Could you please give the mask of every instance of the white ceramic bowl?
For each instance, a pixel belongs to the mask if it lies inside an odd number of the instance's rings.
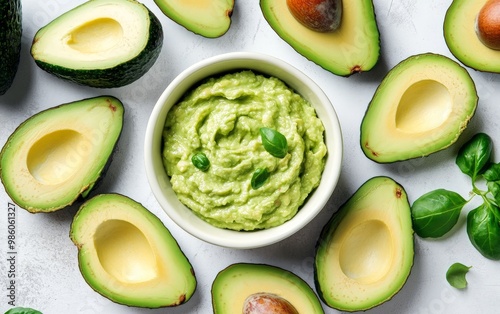
[[[174,222],[187,232],[196,237],[209,243],[225,247],[238,248],[252,248],[270,245],[286,238],[298,231],[313,219],[324,207],[336,186],[341,170],[341,165],[343,150],[341,130],[337,115],[331,103],[320,87],[304,74],[284,61],[264,54],[247,52],[235,52],[212,57],[199,62],[186,69],[170,83],[157,102],[148,121],[145,139],[145,160],[146,172],[152,191],[160,205]],[[320,184],[293,218],[282,225],[268,229],[253,231],[236,231],[217,228],[200,219],[177,199],[163,166],[161,148],[163,128],[168,111],[184,94],[201,80],[224,72],[248,69],[279,78],[309,101],[316,111],[325,126],[325,137],[328,153],[325,167]]]

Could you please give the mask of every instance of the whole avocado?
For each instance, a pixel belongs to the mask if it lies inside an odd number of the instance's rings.
[[[0,0],[0,21],[3,21],[0,24],[0,95],[5,94],[12,84],[18,68],[20,58],[22,27],[22,17],[21,0]]]

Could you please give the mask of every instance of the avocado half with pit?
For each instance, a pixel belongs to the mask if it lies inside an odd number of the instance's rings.
[[[61,78],[83,85],[100,88],[114,88],[130,84],[144,75],[154,64],[160,53],[163,41],[163,33],[161,25],[156,16],[144,5],[134,0],[90,0],[61,15],[39,30],[35,35],[31,49],[31,54],[37,64],[40,68]]]
[[[26,120],[11,134],[0,152],[0,178],[7,193],[16,204],[30,212],[50,212],[61,209],[74,203],[77,199],[86,197],[104,175],[111,160],[111,156],[120,136],[123,126],[124,107],[119,100],[110,96],[101,96],[68,103],[39,112]]]
[[[489,0],[454,0],[449,7],[445,16],[443,30],[446,43],[452,54],[461,62],[465,65],[476,70],[487,72],[500,73],[500,50],[493,49],[484,44],[478,35],[477,28],[477,21],[479,13]],[[497,23],[499,17],[496,17]],[[500,31],[497,31],[500,36]]]
[[[263,14],[268,23],[277,34],[300,54],[327,70],[339,76],[348,76],[355,73],[371,70],[378,61],[380,53],[380,37],[372,0],[342,1],[342,14],[340,24],[336,30],[329,32],[321,32],[310,29],[297,20],[289,9],[286,1],[260,0],[260,6]]]
[[[231,24],[231,18],[234,6],[234,0],[203,0],[189,1],[167,0],[155,0],[156,4],[167,17],[188,30],[196,34],[209,38],[215,38],[220,37],[226,33],[229,29]]]
[[[343,311],[364,311],[388,301],[404,286],[413,265],[414,253],[414,242],[410,208],[406,193],[403,187],[389,177],[374,177],[365,182],[337,211],[323,229],[318,241],[315,259],[315,282],[317,291],[320,297],[328,306]]]
[[[196,286],[196,279],[192,266],[176,241],[160,219],[138,202],[120,194],[100,194],[86,201],[77,212],[71,225],[70,237],[78,249],[78,261],[80,270],[87,283],[97,292],[114,302],[130,306],[152,308],[180,305],[188,301],[194,293]]]
[[[361,124],[361,148],[366,156],[376,162],[386,163],[426,156],[430,154],[447,148],[457,140],[475,113],[478,102],[478,97],[474,82],[465,68],[449,58],[441,55],[428,53],[409,57],[390,70],[377,89],[366,111]]]
[[[229,266],[218,273],[212,284],[212,300],[213,312],[219,314],[250,313],[297,313],[320,314],[324,313],[320,300],[311,287],[302,279],[290,271],[274,266],[263,264],[237,263]],[[252,308],[253,306],[255,311],[243,311]]]

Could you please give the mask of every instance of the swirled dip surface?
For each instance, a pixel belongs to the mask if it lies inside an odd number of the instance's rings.
[[[163,162],[174,190],[180,201],[207,222],[217,227],[238,230],[251,230],[269,228],[282,224],[294,216],[310,193],[319,185],[327,152],[323,137],[324,129],[314,110],[307,101],[276,78],[259,75],[251,71],[241,71],[206,80],[186,94],[182,100],[171,108],[167,116],[163,136]],[[288,152],[284,158],[274,157],[264,148],[259,130],[263,127],[271,128],[283,134],[287,138]],[[255,170],[266,168],[270,175],[262,186],[256,189],[252,188],[251,180]],[[191,159],[193,155],[202,151],[211,163],[208,171],[202,171],[195,167]]]

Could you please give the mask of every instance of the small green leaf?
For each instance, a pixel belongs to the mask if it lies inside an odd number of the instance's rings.
[[[472,266],[466,266],[460,263],[453,263],[449,268],[446,273],[446,278],[450,285],[458,289],[463,289],[467,287],[466,275]]]
[[[499,181],[500,179],[500,163],[494,163],[490,165],[483,174],[483,178],[488,181],[490,182],[495,181]]]
[[[493,211],[496,210],[498,211],[498,207],[492,205],[487,203],[485,203],[480,206],[470,211],[467,216],[467,233],[470,240],[474,247],[485,257],[494,260],[500,260],[500,227],[498,219]]]
[[[437,238],[442,236],[452,229],[457,222],[462,209],[467,202],[462,196],[455,192],[443,189],[440,189],[426,193],[419,198],[412,204],[411,211],[414,231],[421,237],[428,237]]]
[[[39,311],[31,308],[23,307],[14,307],[5,312],[5,314],[41,314],[43,313]]]
[[[462,172],[470,176],[474,180],[481,171],[489,162],[491,154],[492,148],[492,142],[491,138],[487,135],[483,133],[478,133],[462,146],[457,154],[456,163]]]
[[[282,134],[274,129],[264,127],[259,130],[261,135],[262,143],[267,152],[269,152],[273,157],[281,158],[285,157],[288,152],[288,146],[286,137]]]
[[[202,152],[197,152],[199,153],[194,154],[191,159],[192,162],[195,167],[204,172],[205,172],[209,169],[210,165],[210,162],[206,155]]]
[[[266,182],[270,175],[267,169],[265,168],[258,168],[253,174],[251,181],[251,186],[253,189],[257,189],[264,185],[265,181]]]

